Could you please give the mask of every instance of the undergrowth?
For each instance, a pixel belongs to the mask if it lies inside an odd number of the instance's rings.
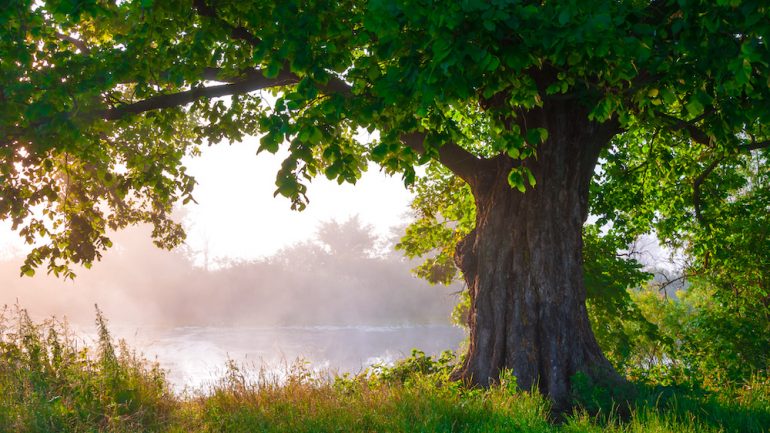
[[[636,400],[619,404],[607,398],[611,393],[578,377],[573,378],[576,409],[555,422],[548,401],[535,392],[519,391],[512,371],[502,373],[500,383],[487,389],[470,389],[447,379],[456,361],[449,351],[434,359],[418,351],[392,366],[375,366],[363,374],[326,377],[313,372],[303,363],[294,364],[284,377],[247,370],[230,361],[225,375],[208,390],[182,395],[174,394],[159,366],[144,359],[120,342],[114,344],[101,313],[97,311],[98,341],[88,349],[70,332],[65,323],[53,319],[35,324],[23,309],[5,309],[0,317],[0,432],[375,432],[619,432],[766,432],[770,422],[770,379],[757,375],[739,386],[716,393],[704,391],[690,385],[666,385],[638,382]]]

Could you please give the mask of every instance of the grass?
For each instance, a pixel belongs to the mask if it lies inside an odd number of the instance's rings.
[[[35,324],[22,309],[6,310],[0,318],[0,432],[374,432],[620,432],[766,432],[770,423],[770,380],[757,376],[743,386],[713,394],[682,387],[638,385],[639,396],[629,411],[602,400],[602,390],[583,386],[575,396],[583,405],[557,423],[551,422],[549,402],[537,394],[517,391],[514,375],[505,374],[499,385],[486,389],[468,389],[445,379],[451,365],[451,356],[432,359],[418,352],[392,368],[375,368],[367,375],[324,378],[310,372],[303,364],[295,364],[285,380],[280,382],[264,372],[252,375],[230,362],[223,378],[207,391],[180,396],[172,393],[163,371],[120,343],[114,345],[101,314],[96,315],[100,336],[96,348],[81,348],[64,323],[53,320]]]

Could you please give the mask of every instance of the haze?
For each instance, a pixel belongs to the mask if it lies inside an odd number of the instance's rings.
[[[201,385],[225,365],[226,359],[273,362],[301,357],[321,367],[354,372],[377,360],[391,360],[408,354],[413,346],[435,353],[458,346],[463,331],[450,327],[449,318],[459,287],[431,286],[409,274],[414,265],[392,249],[406,222],[410,195],[400,180],[370,169],[356,186],[340,186],[325,179],[314,180],[309,189],[311,203],[305,212],[293,212],[286,198],[273,198],[275,172],[281,161],[281,156],[255,155],[255,140],[243,143],[206,148],[202,157],[187,162],[199,183],[195,196],[199,204],[188,205],[177,214],[189,233],[186,245],[172,252],[161,250],[152,245],[149,227],[135,227],[113,234],[114,247],[91,270],[77,269],[76,281],[65,281],[49,276],[40,268],[34,278],[18,277],[25,247],[7,227],[0,227],[0,304],[25,307],[34,319],[41,320],[53,315],[66,318],[84,337],[93,331],[94,303],[105,313],[115,336],[128,337],[129,343],[169,369],[174,386]]]

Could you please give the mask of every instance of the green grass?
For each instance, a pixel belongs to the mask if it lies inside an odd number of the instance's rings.
[[[295,365],[286,380],[279,382],[258,371],[255,378],[231,362],[224,377],[208,391],[179,396],[172,393],[163,371],[140,357],[123,344],[114,345],[100,313],[96,319],[101,334],[96,348],[81,348],[64,324],[52,320],[35,325],[21,309],[0,316],[0,432],[403,432],[694,432],[766,432],[770,423],[770,380],[756,376],[742,386],[712,394],[683,387],[638,385],[638,398],[629,406],[619,407],[603,400],[603,390],[584,386],[575,396],[583,404],[557,423],[552,421],[548,401],[535,393],[517,391],[514,376],[505,374],[500,385],[485,390],[467,389],[445,378],[452,365],[448,356],[435,360],[418,353],[392,368],[375,369],[366,375],[320,379],[301,364]]]

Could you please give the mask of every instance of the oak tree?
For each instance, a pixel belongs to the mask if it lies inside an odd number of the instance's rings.
[[[570,377],[579,372],[594,377],[615,375],[590,329],[585,302],[581,232],[592,199],[599,214],[629,228],[660,220],[671,229],[711,223],[721,202],[742,186],[740,172],[732,169],[748,156],[767,158],[770,114],[770,7],[762,0],[449,1],[369,0],[252,2],[223,0],[8,0],[0,13],[0,215],[36,246],[21,269],[26,275],[43,265],[56,274],[70,275],[69,263],[91,264],[111,245],[105,231],[140,222],[152,222],[156,243],[168,247],[179,243],[184,233],[167,215],[175,202],[192,200],[193,181],[180,161],[200,145],[260,134],[260,151],[289,150],[276,179],[277,191],[300,209],[306,205],[306,182],[319,174],[341,182],[355,182],[371,160],[413,185],[420,165],[434,160],[468,191],[474,207],[471,228],[457,244],[454,260],[470,290],[470,345],[458,377],[482,386],[494,381],[502,368],[512,369],[523,389],[536,386],[560,407],[569,402]],[[656,189],[674,201],[638,199]],[[638,178],[647,166],[655,166],[658,178]],[[361,130],[377,131],[366,143],[355,138]],[[629,212],[631,202],[648,212]]]

